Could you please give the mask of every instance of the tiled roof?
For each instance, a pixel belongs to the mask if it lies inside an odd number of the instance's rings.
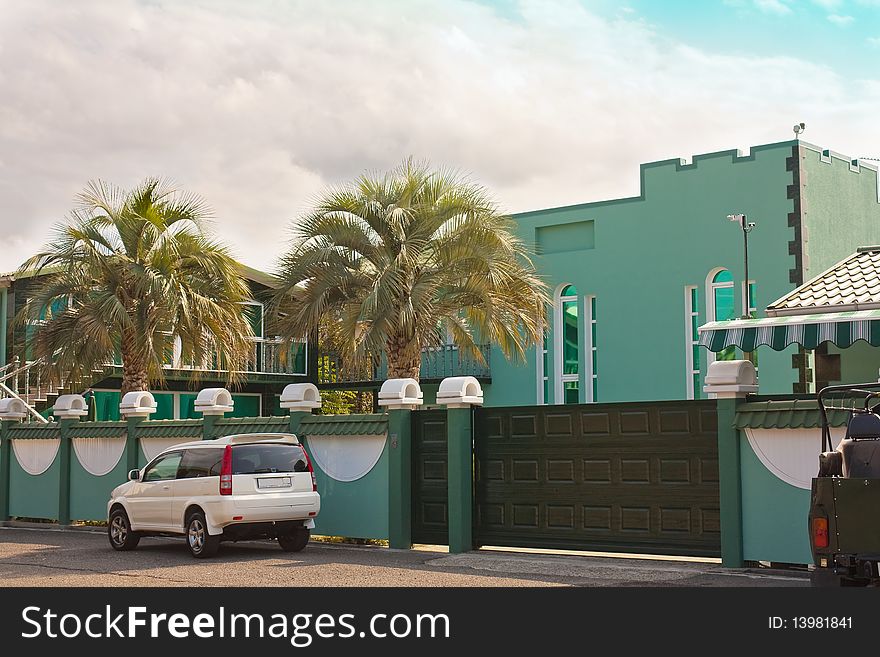
[[[47,424],[26,423],[14,424],[9,427],[9,439],[29,438],[40,439],[56,439],[60,437],[59,424],[54,422]]]
[[[218,420],[210,434],[210,438],[217,438],[242,433],[289,433],[290,416],[271,416],[269,417],[239,418],[226,418]]]
[[[381,435],[387,432],[387,416],[375,414],[353,414],[351,415],[323,416],[314,415],[303,418],[300,431],[304,436],[317,435]]]
[[[777,316],[824,312],[866,310],[880,308],[880,246],[861,248],[855,253],[776,301],[767,307],[767,315]]]
[[[187,437],[198,438],[202,436],[202,419],[180,419],[178,420],[152,420],[138,424],[137,434],[139,438],[182,437]]]
[[[737,429],[750,428],[775,428],[779,429],[810,428],[820,427],[821,421],[819,409],[816,400],[793,400],[785,401],[749,402],[739,405],[736,412],[735,425]],[[829,426],[846,426],[850,415],[848,411],[828,410]]]

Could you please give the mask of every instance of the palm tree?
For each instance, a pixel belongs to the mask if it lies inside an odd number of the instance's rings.
[[[130,191],[98,181],[90,183],[78,197],[78,206],[56,229],[53,240],[20,267],[20,273],[38,274],[31,296],[16,320],[33,328],[30,344],[34,357],[42,359],[45,378],[83,380],[91,371],[122,357],[122,395],[163,381],[163,364],[169,362],[177,338],[183,363],[224,367],[232,383],[245,368],[252,332],[239,304],[250,296],[247,284],[226,248],[209,238],[204,231],[209,212],[200,197],[179,192],[159,179],[149,178]]]
[[[291,251],[281,259],[277,274],[281,283],[273,297],[278,331],[286,337],[303,337],[328,314],[333,341],[349,362],[386,354],[390,378],[419,377],[422,348],[442,343],[448,333],[460,349],[482,360],[476,341],[491,341],[508,357],[524,358],[526,348],[539,338],[540,320],[547,299],[544,283],[538,278],[523,242],[513,234],[514,220],[502,214],[484,189],[453,172],[438,171],[409,160],[386,175],[364,175],[351,184],[327,192],[312,211],[295,224]]]

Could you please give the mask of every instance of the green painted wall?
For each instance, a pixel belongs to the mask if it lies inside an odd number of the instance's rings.
[[[599,402],[686,398],[685,286],[694,285],[699,289],[699,321],[706,322],[706,278],[715,267],[729,268],[735,278],[736,311],[741,311],[741,286],[743,279],[742,232],[725,218],[729,213],[744,212],[759,225],[750,237],[750,278],[757,281],[757,304],[759,309],[793,288],[788,276],[796,261],[787,251],[794,230],[788,226],[788,214],[794,209],[787,190],[793,179],[785,160],[791,156],[793,141],[753,148],[750,156],[738,157],[732,151],[694,156],[692,164],[683,165],[676,159],[641,166],[641,196],[539,211],[516,215],[522,238],[531,245],[539,239],[538,231],[551,226],[590,222],[592,234],[579,242],[594,247],[545,253],[536,257],[536,266],[554,292],[563,283],[574,283],[580,295],[597,296],[597,349]],[[491,355],[492,383],[484,390],[487,405],[531,404],[536,402],[537,388],[534,348],[524,365],[508,364],[496,349]],[[797,374],[791,367],[791,349],[783,353],[761,350],[759,364],[761,393],[790,393]],[[705,376],[707,351],[701,349],[702,371]],[[552,368],[554,344],[551,338],[549,360]],[[581,372],[581,388],[587,384],[586,373]],[[557,240],[543,240],[553,248]]]
[[[808,257],[805,280],[816,276],[851,254],[860,246],[880,245],[880,204],[878,200],[878,180],[876,171],[863,166],[851,171],[850,159],[830,152],[824,157],[820,148],[806,143],[800,147],[802,187],[802,210],[808,238],[805,243],[805,252]]]
[[[10,516],[16,517],[58,519],[59,503],[59,479],[60,471],[58,454],[51,465],[42,475],[34,476],[29,474],[23,470],[12,451],[10,462]]]
[[[86,471],[80,463],[74,449],[71,460],[71,477],[70,516],[72,520],[107,520],[107,505],[112,489],[127,481],[126,455],[124,451],[118,463],[109,473],[98,478]],[[124,427],[120,435],[124,436],[125,432]],[[124,437],[118,439],[124,441]]]
[[[96,421],[117,421],[121,418],[119,412],[120,396],[119,391],[94,391],[95,417]]]
[[[96,421],[120,421],[119,406],[121,398],[119,391],[98,390],[94,392],[95,397],[94,402],[96,406]],[[174,394],[169,392],[152,392],[157,405],[157,412],[150,418],[156,420],[169,419],[174,419]]]
[[[829,354],[841,354],[841,359],[841,383],[862,383],[876,381],[880,378],[880,349],[873,347],[866,342],[860,341],[845,349],[840,349],[829,343],[828,348]]]
[[[315,535],[338,536],[387,540],[389,536],[389,496],[388,489],[389,467],[388,444],[387,439],[381,458],[363,478],[350,482],[340,482],[327,475],[320,467],[311,454],[308,436],[304,442],[315,469],[318,486],[318,491],[321,496],[321,509],[315,521],[317,527],[312,531]]]
[[[226,417],[260,417],[260,397],[257,395],[247,395],[233,394],[232,396],[234,403],[234,411],[226,415]],[[197,394],[193,393],[180,393],[180,419],[201,419],[201,413],[196,413],[194,409],[194,404]]]
[[[810,501],[810,491],[795,487],[779,479],[761,463],[743,434],[741,435],[743,558],[748,561],[770,561],[784,563],[807,564],[812,562],[807,523]]]

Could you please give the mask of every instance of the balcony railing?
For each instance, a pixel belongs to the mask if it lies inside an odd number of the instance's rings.
[[[484,360],[482,363],[466,352],[453,345],[445,345],[440,347],[430,347],[422,350],[420,375],[420,381],[438,381],[451,376],[469,375],[485,381],[491,378],[489,359],[490,345],[479,345],[478,348]],[[344,384],[364,384],[381,383],[388,378],[387,362],[383,359],[377,366],[367,361],[361,362],[353,366],[346,366],[341,358],[333,354],[320,354],[318,365],[318,382],[325,385]]]
[[[278,338],[251,338],[252,343],[245,371],[246,374],[295,375],[306,376],[308,372],[308,344],[304,341],[291,341]],[[216,355],[199,365],[181,360],[179,344],[174,347],[174,353],[169,353],[163,368],[167,370],[178,370],[182,371],[195,370],[206,372],[228,372],[221,359]],[[121,369],[121,360],[117,357],[115,361],[106,366]]]
[[[308,371],[308,346],[306,342],[296,341],[292,342],[275,338],[255,338],[248,362],[248,373],[298,375],[306,375]]]

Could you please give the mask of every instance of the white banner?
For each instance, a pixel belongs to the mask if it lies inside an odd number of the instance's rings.
[[[19,464],[25,472],[31,475],[39,475],[47,471],[54,461],[60,445],[60,439],[12,439],[11,443],[13,451]]]
[[[123,454],[125,447],[125,435],[111,438],[76,438],[72,440],[74,450],[80,463],[86,471],[95,476],[104,476],[115,468]]]

